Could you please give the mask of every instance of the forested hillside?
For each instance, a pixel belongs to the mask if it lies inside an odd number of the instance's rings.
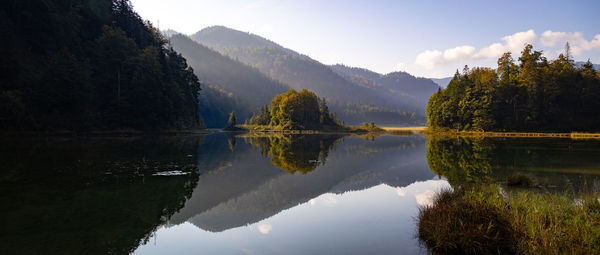
[[[424,116],[417,113],[418,107],[405,102],[400,98],[391,96],[383,90],[377,90],[361,86],[346,79],[336,73],[329,67],[307,57],[285,48],[258,36],[222,27],[212,27],[202,30],[190,37],[202,44],[215,49],[223,54],[252,66],[268,76],[298,90],[308,89],[326,98],[332,109],[338,113],[340,118],[349,123],[361,123],[367,121],[373,121],[381,123],[412,124],[424,121]]]
[[[342,65],[334,65],[330,68],[343,77],[352,82],[361,86],[377,91],[383,95],[387,95],[388,100],[397,100],[403,104],[401,108],[408,109],[415,109],[419,112],[425,112],[428,99],[432,94],[438,90],[439,86],[429,79],[415,77],[405,72],[394,72],[383,75],[363,68],[349,67]]]
[[[153,130],[171,128],[196,128],[201,126],[198,109],[198,94],[200,84],[183,57],[167,46],[167,40],[149,23],[144,21],[133,10],[128,0],[57,0],[35,1],[8,0],[0,6],[0,92],[0,130],[98,130],[132,128],[142,130]]]
[[[190,66],[194,67],[194,72],[202,83],[206,85],[200,93],[200,108],[207,127],[221,128],[225,126],[230,112],[234,111],[240,120],[249,119],[252,113],[259,110],[263,106],[268,104],[273,96],[287,91],[289,87],[266,76],[256,69],[232,59],[195,42],[183,34],[174,34],[170,39],[170,43],[174,49],[181,53],[187,60]]]
[[[527,45],[518,59],[520,64],[516,65],[510,53],[505,53],[498,61],[498,69],[482,68],[464,69],[462,73],[457,72],[447,88],[436,93],[430,98],[427,110],[428,124],[434,128],[461,130],[506,131],[546,131],[550,132],[593,131],[600,131],[600,78],[599,73],[590,62],[578,67],[573,63],[567,43],[566,51],[555,60],[550,61],[543,57],[541,51],[534,51],[532,45]]]

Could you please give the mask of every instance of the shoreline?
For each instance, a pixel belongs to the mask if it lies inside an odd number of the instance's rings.
[[[582,139],[600,139],[600,133],[594,133],[572,132],[567,133],[565,132],[560,133],[540,132],[488,132],[466,131],[431,131],[427,130],[423,134],[432,135],[459,136],[474,137],[493,137],[516,138],[559,138]]]
[[[169,136],[186,135],[202,135],[217,132],[213,129],[192,129],[188,130],[167,130],[151,131],[129,130],[117,130],[95,131],[84,131],[80,132],[76,131],[18,131],[0,132],[0,137],[45,137],[49,136],[62,137],[120,137],[143,136],[148,136],[165,135]]]

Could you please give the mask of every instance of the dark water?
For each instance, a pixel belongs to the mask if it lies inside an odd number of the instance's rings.
[[[508,174],[519,173],[530,176],[535,181],[534,191],[576,194],[600,190],[600,141],[559,139],[452,138],[415,136],[345,137],[338,135],[297,135],[261,136],[248,134],[235,136],[220,133],[204,136],[129,138],[58,138],[0,139],[0,254],[340,254],[405,254],[426,253],[415,238],[418,207],[429,204],[434,193],[441,188],[471,182],[504,182]],[[156,177],[155,173],[172,174],[186,174]]]

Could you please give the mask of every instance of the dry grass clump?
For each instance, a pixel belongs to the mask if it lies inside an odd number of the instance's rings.
[[[440,191],[431,206],[421,208],[418,218],[418,238],[434,253],[494,254],[505,253],[532,254],[600,254],[600,202],[597,194],[592,194],[580,199],[574,200],[565,196],[538,194],[527,191],[512,193],[505,193],[495,185],[484,186]]]
[[[513,186],[530,187],[534,184],[532,178],[527,175],[519,173],[513,173],[509,175],[508,174],[506,182],[507,186]]]

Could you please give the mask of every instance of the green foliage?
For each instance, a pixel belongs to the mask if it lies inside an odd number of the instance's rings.
[[[237,124],[237,119],[235,114],[236,113],[232,111],[229,115],[228,122],[227,121],[227,126],[224,127],[224,130],[233,131],[235,131],[242,130],[236,126]]]
[[[419,237],[434,253],[491,254],[507,253],[528,254],[594,254],[600,249],[600,201],[597,194],[588,194],[576,201],[566,196],[549,195],[530,192],[504,192],[496,184],[470,187],[460,187],[454,190],[445,190],[438,193],[431,206],[421,208],[418,218]]]
[[[253,137],[249,140],[252,145],[260,150],[264,156],[268,156],[275,167],[282,169],[291,174],[298,172],[302,174],[306,174],[314,170],[320,165],[325,164],[329,151],[333,149],[341,140],[342,136],[336,135],[321,135],[317,136],[313,135],[272,135],[265,137]]]
[[[325,99],[319,99],[315,93],[307,90],[302,90],[298,92],[291,88],[287,93],[276,95],[271,101],[270,106],[261,108],[261,112],[253,116],[250,120],[250,124],[255,125],[267,125],[286,130],[319,130],[325,128],[341,128],[341,123],[334,114],[329,113]]]
[[[494,70],[486,68],[465,69],[462,74],[457,72],[447,88],[434,93],[429,100],[427,110],[428,125],[435,129],[445,129],[479,131],[546,131],[550,132],[591,131],[600,131],[600,123],[600,77],[589,62],[581,67],[576,66],[568,54],[561,54],[555,61],[549,61],[544,58],[541,51],[534,51],[531,45],[527,45],[519,58],[520,65],[516,65],[510,53],[505,53],[498,61],[498,68]]]
[[[65,1],[52,0],[48,1],[11,1],[0,8],[0,33],[4,36],[0,46],[3,57],[0,61],[1,71],[0,96],[7,99],[0,104],[0,130],[67,130],[132,129],[149,130],[176,128],[198,128],[201,124],[198,107],[199,82],[183,57],[168,47],[167,42],[150,23],[143,21],[133,10],[128,0],[115,0],[91,1],[73,0]]]

